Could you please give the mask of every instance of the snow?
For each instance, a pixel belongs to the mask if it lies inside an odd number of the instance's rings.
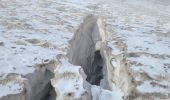
[[[132,51],[135,52],[144,52],[156,54],[170,54],[170,46],[169,42],[170,42],[169,38],[163,37],[159,37],[152,35],[144,34],[144,33],[139,34],[141,32],[122,31],[120,31],[120,33],[127,36],[128,37],[124,37],[126,38],[124,39],[128,46],[128,50],[132,52]],[[137,34],[135,33],[139,33]]]
[[[131,72],[133,76],[137,82],[144,83],[141,86],[137,87],[143,94],[148,93],[147,89],[154,93],[158,90],[159,91],[155,93],[161,92],[160,93],[164,92],[169,93],[167,90],[170,88],[164,89],[159,85],[155,87],[149,85],[148,81],[157,81],[157,84],[161,84],[163,82],[167,84],[163,85],[169,87],[170,84],[169,79],[170,75],[170,71],[168,66],[170,63],[170,38],[169,34],[170,30],[169,25],[170,25],[169,6],[169,1],[167,0],[164,1],[158,0],[123,0],[123,3],[116,1],[113,0],[112,2],[107,2],[98,8],[100,14],[104,15],[105,13],[107,16],[106,21],[108,26],[111,31],[112,32],[109,32],[109,36],[114,38],[116,37],[110,33],[115,33],[123,40],[123,41],[127,46],[128,51],[126,52],[137,54],[137,57],[128,57],[129,62],[131,63],[130,68]],[[113,54],[118,52],[115,47],[111,46],[114,42],[109,41],[108,46],[112,48],[112,50]],[[116,64],[113,58],[112,65]]]
[[[67,72],[79,74],[79,73],[81,66],[77,66],[69,63],[68,60],[69,59],[61,59],[62,65],[58,68],[54,70],[60,74],[61,73]]]
[[[168,35],[170,31],[170,11],[169,0],[103,0],[105,1],[100,0],[96,1],[92,0],[49,0],[13,0],[15,1],[7,0],[1,0],[0,7],[0,42],[4,42],[4,46],[0,46],[0,78],[4,77],[10,73],[15,73],[19,74],[26,75],[35,71],[34,65],[45,63],[44,60],[51,60],[56,59],[56,54],[67,54],[68,45],[68,41],[72,38],[73,34],[82,20],[83,17],[90,13],[100,15],[105,17],[107,25],[110,25],[111,28],[110,37],[112,37],[112,33],[115,33],[121,37],[124,41],[128,48],[128,53],[143,53],[137,57],[130,57],[127,59],[143,64],[141,65],[132,65],[131,69],[137,73],[142,72],[147,73],[154,80],[161,80],[159,84],[169,85],[170,69],[165,65],[170,64],[170,38]],[[0,90],[5,91],[6,92],[0,93],[0,97],[8,94],[19,93],[21,88],[18,83],[12,82],[8,82],[6,85],[0,84]],[[167,90],[163,89],[158,86],[154,87],[150,85],[150,81],[146,81],[140,80],[144,82],[141,86],[137,87],[138,91],[149,93],[157,91],[158,92],[167,92]],[[64,92],[67,88],[71,91],[76,91],[72,86],[75,82],[75,80],[62,79],[59,83],[59,88]],[[70,71],[74,73],[79,73],[79,66],[77,69],[73,69],[74,66],[66,63],[63,69],[59,69],[60,73]],[[112,50],[113,55],[121,53],[119,49],[113,45],[115,41],[108,41],[108,45]],[[108,96],[117,100],[121,100],[122,94],[118,92],[113,91],[113,94],[106,90],[108,92],[112,95]],[[40,42],[33,44],[27,41],[31,39],[35,39]],[[99,87],[93,87],[93,95],[100,94],[95,92],[95,90],[100,90]],[[101,93],[101,100],[105,100],[107,94]],[[159,76],[165,77],[165,79],[159,79]],[[161,57],[154,57],[151,55],[157,55]],[[114,59],[111,64],[115,65]],[[49,47],[43,46],[47,43]],[[121,1],[127,1],[122,3]],[[72,84],[65,84],[70,83]]]
[[[59,10],[55,10],[52,8],[44,8],[39,6],[39,4],[43,2],[35,1],[20,1],[16,0],[12,2],[5,1],[1,1],[2,6],[3,5],[7,5],[5,6],[7,7],[0,11],[0,41],[4,43],[4,46],[0,46],[1,51],[0,52],[0,64],[1,68],[0,72],[0,76],[5,75],[12,72],[24,75],[31,73],[36,69],[33,66],[36,64],[40,64],[44,63],[44,60],[53,60],[57,54],[66,54],[66,50],[68,46],[68,42],[71,38],[73,34],[74,33],[68,32],[60,31],[56,20],[57,13],[55,16],[48,15],[44,15],[47,11],[51,14],[55,13]],[[27,40],[31,40],[32,39],[39,41],[38,43],[34,44],[31,43]],[[30,7],[30,5],[36,6],[34,8]],[[16,13],[11,15],[10,16],[11,13]],[[17,8],[15,9],[15,11],[13,7]],[[22,6],[23,7],[19,7],[17,6]],[[44,46],[47,45],[47,47]]]
[[[170,5],[169,7],[170,3],[169,0],[126,0],[127,3],[132,5],[147,9],[150,9],[163,14],[168,14],[169,13]]]
[[[159,58],[154,58],[150,56],[139,56],[141,57],[134,58],[130,57],[132,58],[128,58],[132,61],[135,61],[142,64],[143,65],[138,66],[134,66],[130,69],[140,72],[144,72],[146,73],[151,77],[155,79],[157,79],[157,77],[161,76],[166,77],[170,76],[170,72],[165,66],[165,64],[170,63],[170,58],[161,59]]]
[[[110,47],[112,49],[112,53],[113,55],[117,55],[121,53],[120,49],[114,45],[114,41],[110,42],[108,42],[108,45],[107,43],[108,47]]]
[[[66,79],[62,78],[64,79],[59,80],[59,82],[55,83],[57,84],[53,86],[58,89],[58,91],[59,89],[62,94],[67,93],[76,93],[74,94],[75,98],[76,98],[80,97],[81,93],[82,95],[85,90],[84,90],[82,85],[81,87],[81,83],[77,82],[77,79],[73,79],[65,78]],[[77,85],[76,87],[74,86]]]
[[[74,93],[74,98],[80,98],[81,96],[85,91],[85,89],[83,87],[83,78],[80,73],[80,68],[81,68],[80,66],[76,66],[69,63],[67,59],[63,59],[61,60],[62,64],[62,65],[55,69],[55,73],[56,75],[54,76],[58,77],[58,79],[56,78],[52,79],[52,83],[54,87],[56,90],[56,92],[60,92],[58,93],[63,95],[67,93]]]
[[[25,75],[34,71],[36,69],[33,67],[35,64],[39,64],[44,63],[44,60],[50,60],[48,61],[55,59],[55,55],[59,54],[60,53],[65,53],[65,51],[59,49],[65,48],[67,44],[68,39],[66,38],[70,36],[69,33],[65,33],[58,31],[55,32],[59,34],[57,35],[53,33],[48,34],[31,34],[27,33],[23,34],[23,32],[17,30],[16,33],[11,34],[9,33],[3,34],[2,32],[0,38],[3,43],[4,41],[4,45],[6,46],[1,46],[0,57],[0,67],[1,65],[0,75],[5,74],[11,73],[12,72]],[[31,39],[39,41],[38,42],[37,44],[33,43],[33,44],[27,41]],[[50,45],[49,46],[45,47],[42,45],[46,43]],[[55,48],[56,46],[58,49],[57,51]],[[68,34],[69,35],[64,35],[64,34]],[[27,38],[22,38],[22,37],[26,37]],[[19,43],[21,44],[16,44]]]
[[[91,89],[93,98],[92,100],[124,100],[122,99],[123,95],[123,93],[119,90],[121,89],[115,88],[115,89],[111,91],[105,90],[98,86],[93,85]]]
[[[16,0],[13,1],[9,0],[1,0],[0,3],[0,42],[4,42],[4,46],[0,46],[0,79],[6,78],[8,74],[13,73],[19,74],[24,76],[30,73],[33,73],[36,69],[36,64],[43,64],[47,63],[52,60],[56,60],[56,55],[61,54],[66,55],[69,43],[68,41],[72,38],[73,34],[82,20],[83,16],[85,15],[87,10],[90,10],[86,6],[91,4],[84,1],[80,2],[76,1],[73,4],[73,1],[67,1],[59,0],[61,1],[47,0],[48,1],[40,0],[22,0],[24,1]],[[11,82],[13,83],[7,83],[7,85],[4,84],[0,90],[4,90],[5,93],[0,96],[7,94],[20,93],[21,91],[16,90],[20,89],[19,84]],[[75,80],[64,80],[64,79],[59,82],[60,86],[61,84],[60,88],[64,88],[62,83],[68,82],[73,83],[67,86],[71,90],[74,88],[70,86],[74,84]],[[73,66],[68,65],[69,70],[67,68],[60,71],[66,71],[79,72],[79,68],[75,69],[72,69]],[[82,91],[83,86],[80,86],[80,91]],[[12,88],[8,88],[8,84],[10,84]],[[79,11],[78,9],[83,9]]]
[[[143,84],[137,87],[137,91],[144,93],[164,93],[165,95],[170,92],[169,91],[169,90],[165,88],[161,88],[160,86],[156,85],[155,86],[151,85],[151,82],[149,81],[145,81]]]
[[[112,65],[113,67],[117,67],[117,64],[116,59],[113,58],[112,61]]]
[[[0,97],[9,95],[10,94],[17,94],[23,91],[24,89],[23,88],[23,84],[19,83],[14,80],[15,81],[10,81],[5,84],[0,84],[0,91],[1,89],[0,93]]]

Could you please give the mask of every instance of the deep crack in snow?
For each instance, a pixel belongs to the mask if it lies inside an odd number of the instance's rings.
[[[82,24],[77,32],[71,41],[71,49],[69,54],[70,62],[73,64],[82,66],[87,76],[87,81],[94,85],[100,85],[100,81],[103,77],[103,59],[100,52],[101,42],[103,37],[101,36],[100,29],[101,31],[98,21],[99,21],[97,17],[91,16],[89,16],[83,24]]]

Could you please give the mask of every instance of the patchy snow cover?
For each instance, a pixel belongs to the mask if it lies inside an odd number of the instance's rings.
[[[137,57],[131,56],[129,58],[131,65],[130,71],[132,69],[133,78],[138,79],[134,81],[138,81],[142,82],[142,85],[137,86],[137,90],[141,91],[143,93],[148,93],[162,92],[166,94],[170,94],[168,90],[169,88],[165,89],[158,85],[154,88],[150,83],[151,81],[155,81],[159,84],[164,84],[165,87],[169,87],[170,83],[170,37],[170,21],[169,8],[170,8],[168,0],[163,1],[159,0],[158,1],[154,0],[148,1],[138,0],[106,0],[102,1],[86,0],[88,1],[82,0],[25,0],[1,0],[0,3],[0,79],[6,77],[10,73],[15,73],[25,75],[34,72],[36,64],[43,64],[55,59],[57,54],[67,54],[68,42],[73,35],[73,33],[79,24],[84,16],[91,13],[105,17],[108,26],[111,27],[106,31],[110,31],[109,37],[113,37],[112,33],[116,33],[124,42],[127,45],[129,54],[133,53],[137,55]],[[14,84],[15,82],[11,81],[4,84],[0,84],[0,91],[7,91],[1,95],[11,94],[21,92],[18,83]],[[64,87],[66,82],[74,83],[76,80],[66,80],[64,79],[59,82],[59,88],[63,89],[66,87]],[[111,38],[108,42],[108,46],[113,49],[113,54],[119,52],[112,44]],[[150,77],[148,78],[143,78],[144,75],[138,76],[139,73],[144,73]],[[78,70],[73,70],[69,67],[70,71],[76,72]],[[66,69],[62,69],[61,72],[67,70],[67,66]],[[72,89],[71,83],[68,88]],[[99,89],[94,86],[93,90]],[[146,92],[145,89],[150,89]],[[127,1],[125,2],[119,2],[121,1]],[[154,1],[157,3],[151,3]],[[11,86],[12,84],[12,88],[8,88]],[[115,65],[113,60],[113,65]],[[103,98],[105,96],[102,94]]]
[[[24,88],[23,84],[19,83],[14,80],[12,81],[10,81],[5,84],[0,84],[0,88],[1,92],[0,93],[0,97],[5,96],[12,94],[18,94],[24,90]]]
[[[166,64],[170,63],[170,58],[163,58],[165,59],[158,58],[154,58],[150,56],[143,56],[145,55],[138,57],[134,58],[130,57],[132,58],[128,58],[132,61],[134,61],[141,64],[142,65],[137,66],[133,66],[131,69],[136,71],[139,72],[144,72],[148,74],[151,78],[156,79],[160,76],[168,78],[170,77],[170,72],[166,66]]]
[[[66,47],[66,42],[67,40],[63,38],[67,38],[67,35],[63,36],[64,34],[65,33],[56,31],[56,34],[57,32],[59,36],[58,36],[53,33],[46,35],[48,34],[34,34],[24,33],[23,35],[23,32],[17,31],[17,32],[12,34],[8,33],[4,34],[5,33],[1,33],[1,41],[4,42],[4,46],[0,46],[1,50],[0,55],[0,64],[1,68],[0,73],[1,76],[9,73],[16,73],[25,75],[34,71],[35,69],[33,66],[36,64],[47,63],[55,58],[55,55],[59,53],[64,53],[64,51],[59,49],[61,48],[61,49]],[[68,35],[70,34],[68,33],[67,33]]]
[[[169,41],[170,43],[169,37],[159,37],[155,35],[153,34],[155,33],[151,33],[153,29],[151,29],[144,31],[146,29],[142,29],[140,32],[139,29],[137,29],[133,28],[132,31],[126,30],[118,30],[120,34],[121,33],[122,34],[124,39],[128,46],[128,48],[130,52],[145,52],[155,54],[170,54],[170,46]],[[138,28],[143,28],[143,26],[138,26]],[[146,34],[147,33],[149,34]]]
[[[144,0],[122,0],[127,2],[123,2],[113,0],[112,2],[106,2],[102,5],[98,6],[100,8],[96,8],[98,12],[97,13],[101,14],[106,17],[109,33],[110,36],[115,37],[112,34],[116,33],[123,41],[127,46],[128,52],[128,59],[131,65],[130,66],[131,73],[133,78],[135,79],[131,81],[138,85],[139,83],[139,87],[137,86],[137,90],[142,87],[142,88],[147,90],[148,89],[153,90],[149,92],[153,94],[152,96],[154,96],[154,93],[157,93],[155,88],[159,88],[160,88],[167,91],[164,93],[160,91],[159,90],[160,94],[164,95],[168,95],[170,94],[169,89],[170,81],[169,76],[170,78],[170,68],[169,70],[170,60],[170,27],[169,4],[164,2],[170,2],[167,0],[163,1],[157,0],[152,0],[148,1]],[[154,87],[149,85],[140,86],[140,84],[144,84],[148,82],[149,81],[154,81],[153,83],[155,84],[155,82],[158,84],[154,89]],[[148,97],[147,92],[143,90],[142,95],[146,95],[146,97]],[[111,42],[110,41],[109,46],[109,47],[113,48],[113,52],[116,51],[115,47],[110,46]],[[160,85],[163,80],[166,84],[162,87]],[[112,63],[112,65],[116,65],[116,64],[113,58]],[[166,98],[170,98],[170,97],[167,96]],[[146,99],[145,97],[142,99]],[[158,3],[161,2],[163,3]],[[155,95],[156,98],[156,94]]]
[[[137,87],[137,91],[141,92],[142,93],[162,93],[166,95],[168,95],[170,87],[169,89],[169,87],[167,88],[163,88],[158,85],[152,85],[152,82],[150,81],[145,81],[143,84]]]
[[[0,97],[8,96],[12,94],[15,95],[23,93],[25,90],[25,86],[24,88],[25,82],[24,83],[25,79],[24,79],[19,76],[17,76],[13,75],[13,76],[11,74],[11,77],[14,77],[12,78],[11,78],[10,79],[10,75],[8,79],[6,78],[1,78],[0,81],[0,91],[1,89],[0,93]]]

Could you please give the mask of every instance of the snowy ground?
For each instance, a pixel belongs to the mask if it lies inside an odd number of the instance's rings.
[[[117,1],[117,2],[103,4],[102,9],[100,5],[99,4],[98,9],[99,13],[105,13],[101,11],[104,7],[104,11],[107,12],[106,16],[106,20],[111,31],[112,32],[117,34],[127,46],[128,50],[128,60],[130,61],[131,65],[129,70],[133,73],[133,76],[135,83],[139,85],[139,88],[137,85],[136,91],[142,94],[149,93],[153,95],[157,93],[159,93],[163,94],[167,96],[170,94],[170,59],[170,20],[169,9],[170,5],[159,4],[158,2],[149,2],[138,0],[140,1],[134,0],[128,0],[125,2],[121,3]]]
[[[73,1],[65,0],[4,0],[0,0],[0,80],[6,80],[9,73],[14,73],[24,75],[31,73],[35,70],[35,65],[38,64],[47,63],[55,58],[57,54],[66,54],[68,47],[68,42],[72,37],[79,24],[82,22],[82,18],[89,14],[94,14],[99,15],[105,18],[108,30],[106,30],[110,32],[110,36],[109,43],[113,40],[112,33],[117,34],[128,47],[128,60],[130,61],[131,65],[129,70],[132,72],[135,83],[138,84],[136,91],[143,94],[146,93],[160,93],[166,95],[170,95],[170,9],[170,4],[167,0],[164,2],[160,0],[152,0],[148,2],[146,1],[138,0],[102,0],[98,1],[88,0],[71,0]],[[0,95],[6,95],[11,93],[11,91],[21,90],[22,86],[18,87],[17,82],[10,92],[8,88],[11,83],[7,83],[5,88],[0,82],[0,91],[8,91],[8,93],[0,93]]]

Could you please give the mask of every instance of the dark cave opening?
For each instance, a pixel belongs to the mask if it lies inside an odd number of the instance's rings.
[[[41,100],[55,100],[56,99],[56,95],[54,87],[51,85],[51,81],[49,79],[49,82],[47,83],[42,91],[44,91],[43,98],[42,96]],[[44,77],[50,79],[53,78],[54,77],[54,73],[47,69],[46,70],[46,74],[44,75],[47,77]]]
[[[95,50],[94,59],[91,66],[89,65],[91,67],[87,68],[89,69],[87,73],[86,72],[87,76],[87,81],[91,83],[93,85],[100,85],[101,78],[102,80],[103,78],[103,61],[102,57],[100,53],[100,50],[97,50],[96,52]]]
[[[44,91],[47,91],[47,93],[43,99],[41,100],[55,100],[56,99],[56,95],[55,91],[50,82],[49,82],[47,87],[46,87]]]

